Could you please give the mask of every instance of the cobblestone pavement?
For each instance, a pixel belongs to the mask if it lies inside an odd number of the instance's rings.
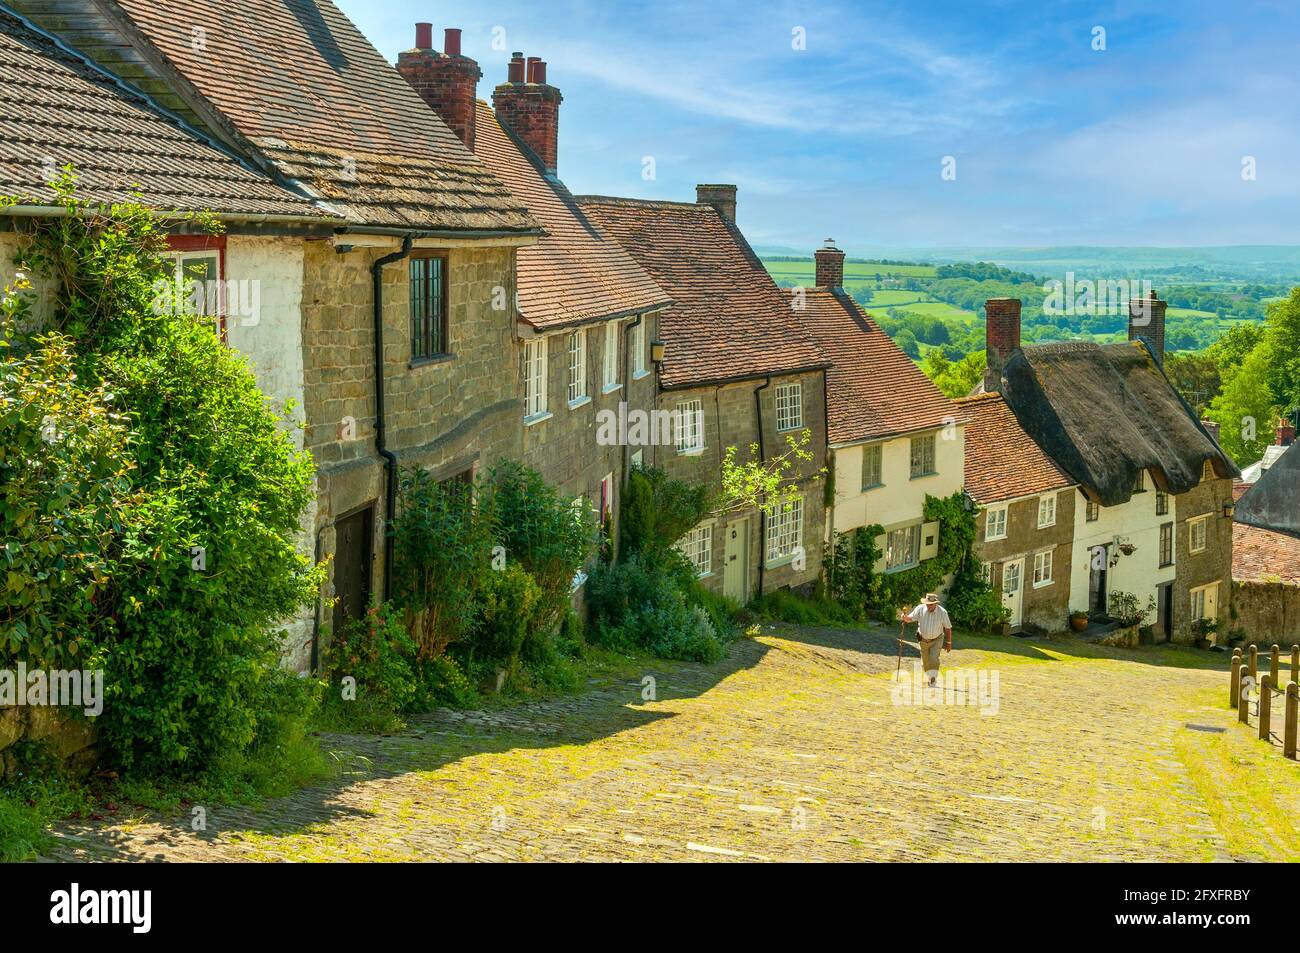
[[[338,779],[253,808],[209,808],[207,832],[191,833],[188,818],[74,825],[58,831],[58,846],[47,859],[224,860],[923,860],[1244,860],[1228,829],[1233,822],[1215,767],[1225,735],[1187,728],[1188,723],[1235,732],[1233,713],[1218,705],[1227,673],[1157,664],[1162,649],[1102,650],[1072,642],[988,640],[945,657],[947,670],[998,682],[998,706],[920,704],[893,679],[897,659],[891,632],[777,628],[736,644],[727,662],[711,667],[664,663],[653,669],[658,700],[643,701],[641,680],[596,686],[579,696],[503,710],[434,713],[394,737],[328,736],[325,742],[349,767]],[[1292,818],[1300,815],[1300,770],[1283,776],[1296,786],[1284,796]]]

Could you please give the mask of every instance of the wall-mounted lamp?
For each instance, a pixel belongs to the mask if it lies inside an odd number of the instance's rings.
[[[665,342],[661,340],[651,340],[650,351],[651,361],[656,364],[660,364],[664,361],[665,353]]]
[[[1232,519],[1235,514],[1235,503],[1232,501],[1226,501],[1223,505],[1223,516],[1228,519]]]

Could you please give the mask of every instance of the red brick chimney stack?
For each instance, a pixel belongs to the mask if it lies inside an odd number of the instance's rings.
[[[732,225],[736,223],[737,186],[732,184],[697,184],[697,203],[713,206],[725,221]]]
[[[415,90],[433,109],[472,152],[475,144],[476,88],[482,73],[476,61],[461,54],[461,30],[448,28],[445,32],[443,53],[432,50],[432,24],[418,23],[416,27],[416,49],[399,53],[397,68]]]
[[[1130,341],[1141,339],[1145,341],[1159,363],[1163,364],[1165,344],[1165,324],[1167,303],[1157,298],[1156,292],[1152,289],[1148,298],[1131,300],[1129,304],[1130,311],[1128,337]]]
[[[986,365],[984,388],[986,392],[1000,391],[1003,372],[1007,361],[1021,346],[1021,301],[1017,297],[986,300]]]
[[[1296,433],[1296,429],[1289,420],[1284,418],[1279,420],[1276,428],[1275,441],[1276,445],[1281,446],[1290,446],[1295,443]]]
[[[508,65],[507,82],[496,87],[491,98],[498,118],[539,157],[548,173],[553,174],[557,171],[558,146],[558,113],[562,98],[560,91],[547,83],[546,63],[538,57],[525,58],[521,52],[515,52]]]
[[[836,247],[833,239],[827,238],[823,247],[816,250],[814,255],[815,261],[815,287],[833,290],[842,289],[843,281],[845,253]]]

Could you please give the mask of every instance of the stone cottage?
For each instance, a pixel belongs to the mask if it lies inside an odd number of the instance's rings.
[[[1070,608],[1103,618],[1115,608],[1115,593],[1135,595],[1139,610],[1154,604],[1154,614],[1146,620],[1159,640],[1193,641],[1228,617],[1232,563],[1232,481],[1238,470],[1163,373],[1165,303],[1153,296],[1130,303],[1129,342],[1104,345],[1086,342],[1020,346],[1020,300],[996,299],[986,302],[988,364],[983,391],[999,393],[1021,426],[1053,463],[1078,486],[1070,567]]]
[[[880,556],[874,569],[882,573],[901,572],[939,555],[939,523],[924,520],[926,496],[944,498],[962,489],[965,422],[957,408],[843,289],[844,252],[829,242],[815,252],[815,287],[788,290],[791,310],[831,363],[827,376],[829,466],[834,470],[834,494],[829,498],[824,531],[827,545],[835,546],[841,535],[873,524],[883,528],[874,543]]]
[[[1233,629],[1241,632],[1249,642],[1288,646],[1300,641],[1300,452],[1291,444],[1237,501],[1233,527]]]
[[[279,344],[287,362],[300,362],[304,440],[318,462],[316,511],[307,515],[307,545],[317,558],[330,558],[331,581],[307,634],[289,646],[290,662],[299,669],[311,666],[327,630],[358,616],[373,599],[387,595],[391,554],[385,528],[393,512],[399,467],[424,467],[441,479],[468,479],[485,466],[522,454],[515,312],[515,249],[536,241],[543,231],[524,206],[425,103],[330,0],[287,5],[274,0],[232,0],[203,8],[173,0],[22,0],[29,13],[111,71],[163,102],[187,124],[338,220],[324,233],[288,229],[270,215],[262,223],[266,233],[295,235],[295,247],[268,264],[267,285],[289,302],[294,334]],[[215,268],[228,267],[217,249]]]
[[[997,392],[958,399],[956,403],[966,420],[965,488],[968,495],[979,507],[975,552],[982,564],[983,576],[1000,595],[1013,630],[1064,631],[1068,623],[1076,504],[1081,500],[1076,485],[1025,432],[1004,399]]]
[[[443,52],[431,49],[431,25],[417,24],[416,48],[401,54],[396,69],[526,207],[547,233],[535,244],[519,248],[517,255],[517,353],[524,398],[516,418],[522,429],[522,460],[563,493],[586,500],[616,545],[619,492],[638,448],[630,446],[616,423],[634,409],[649,409],[655,404],[648,343],[655,336],[659,313],[672,300],[617,242],[603,235],[574,199],[557,175],[559,90],[547,83],[546,62],[517,53],[509,63],[506,81],[494,88],[491,106],[475,99],[480,67],[460,52],[460,30],[446,30]]]
[[[593,196],[578,196],[579,206],[604,233],[616,239],[672,299],[674,307],[659,314],[658,342],[650,346],[657,386],[654,408],[671,414],[670,436],[656,430],[654,443],[641,449],[643,461],[674,476],[718,486],[727,449],[735,447],[737,463],[752,459],[770,461],[788,451],[787,439],[809,432],[813,460],[799,463],[789,474],[799,496],[770,515],[762,508],[724,513],[697,526],[681,544],[706,586],[742,603],[779,587],[811,585],[819,578],[824,527],[823,480],[826,440],[825,359],[736,225],[736,188],[732,185],[699,185],[696,202],[651,201]]]

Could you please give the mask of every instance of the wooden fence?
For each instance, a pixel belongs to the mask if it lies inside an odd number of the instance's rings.
[[[1259,655],[1257,646],[1249,645],[1248,656],[1243,658],[1240,648],[1234,650],[1231,663],[1230,706],[1236,708],[1240,723],[1250,725],[1252,702],[1258,725],[1258,737],[1273,744],[1273,704],[1275,697],[1283,699],[1283,730],[1281,739],[1284,757],[1297,759],[1297,724],[1300,713],[1300,645],[1292,645],[1290,657],[1290,679],[1284,690],[1278,688],[1281,677],[1281,650],[1275,643],[1268,656],[1269,671],[1260,676],[1259,671]]]

